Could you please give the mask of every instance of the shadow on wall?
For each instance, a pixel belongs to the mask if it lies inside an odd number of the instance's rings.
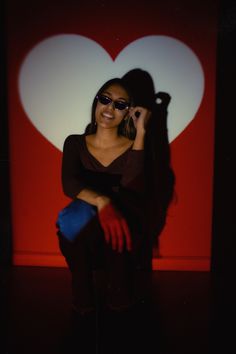
[[[123,78],[134,94],[134,102],[136,106],[144,106],[152,111],[152,116],[148,123],[145,141],[145,169],[146,191],[146,201],[147,205],[144,209],[146,213],[147,226],[147,231],[153,242],[153,251],[154,257],[158,255],[158,251],[159,237],[165,225],[168,208],[174,196],[175,176],[174,172],[171,166],[171,160],[170,147],[168,139],[167,119],[168,113],[167,109],[171,99],[171,97],[168,93],[162,92],[155,93],[155,89],[151,75],[146,71],[138,68],[130,71],[123,76]]]

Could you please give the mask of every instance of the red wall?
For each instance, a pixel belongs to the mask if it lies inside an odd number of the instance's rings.
[[[216,62],[217,8],[215,0],[196,1],[185,1],[169,0],[162,2],[146,1],[138,3],[130,1],[115,3],[108,1],[52,1],[40,0],[15,2],[11,0],[8,3],[8,77],[11,174],[14,264],[21,265],[64,266],[65,264],[58,247],[55,224],[58,211],[68,202],[62,191],[60,176],[61,160],[61,151],[53,145],[34,127],[26,113],[19,96],[18,79],[21,66],[26,56],[35,45],[46,38],[60,34],[77,34],[90,38],[102,46],[114,60],[121,50],[130,43],[139,38],[152,35],[161,35],[176,38],[190,47],[200,60],[204,73],[205,85],[203,98],[194,119],[188,126],[171,144],[172,163],[176,176],[176,191],[178,199],[170,208],[166,226],[160,238],[159,258],[154,258],[153,263],[154,269],[175,270],[209,270],[211,253],[212,193],[214,153],[215,67]]]

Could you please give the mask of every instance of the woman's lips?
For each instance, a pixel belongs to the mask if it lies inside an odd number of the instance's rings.
[[[102,117],[107,120],[111,120],[114,119],[114,116],[107,113],[102,113]]]

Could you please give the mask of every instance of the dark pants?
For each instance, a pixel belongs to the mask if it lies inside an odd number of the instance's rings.
[[[147,238],[145,239],[144,235],[135,230],[131,231],[133,247],[131,253],[125,250],[121,253],[113,251],[110,244],[106,244],[103,232],[96,216],[82,231],[73,243],[69,242],[59,231],[58,234],[60,249],[65,258],[72,275],[72,288],[74,304],[79,311],[83,311],[85,309],[94,308],[96,303],[96,297],[94,293],[94,271],[100,269],[104,270],[106,291],[105,294],[105,300],[108,305],[117,309],[122,308],[142,299],[149,291],[152,266],[152,248]]]

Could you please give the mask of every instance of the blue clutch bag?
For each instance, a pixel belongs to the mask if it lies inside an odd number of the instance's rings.
[[[58,213],[58,217],[56,223],[56,225],[61,233],[70,241],[73,242],[81,231],[97,213],[96,207],[80,199],[76,199],[71,202],[64,208]]]

